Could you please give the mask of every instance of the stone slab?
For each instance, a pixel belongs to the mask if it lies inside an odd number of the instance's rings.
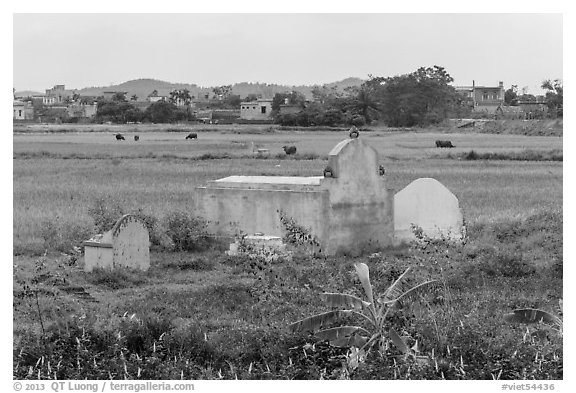
[[[463,216],[456,196],[437,180],[430,178],[420,178],[411,183],[394,196],[394,230],[395,238],[399,240],[412,240],[416,238],[411,227],[412,223],[422,229],[425,236],[432,238],[460,239],[464,236]]]
[[[224,178],[209,182],[207,186],[210,187],[234,188],[255,189],[289,190],[315,190],[320,186],[320,182],[323,176],[307,177],[268,176],[231,176]]]
[[[85,259],[84,270],[89,272],[97,268],[113,269],[120,266],[125,267],[143,270],[147,270],[150,265],[149,248],[149,236],[148,231],[144,223],[137,218],[131,215],[125,215],[117,221],[111,230],[101,235],[97,235],[87,241],[83,242],[85,249]]]

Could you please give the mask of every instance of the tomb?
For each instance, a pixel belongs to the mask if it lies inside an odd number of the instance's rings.
[[[360,138],[343,140],[330,151],[326,176],[298,177],[276,176],[232,176],[212,181],[205,186],[196,188],[195,212],[209,221],[209,231],[233,236],[239,233],[262,233],[268,236],[283,237],[285,230],[280,219],[281,214],[308,230],[320,245],[321,252],[326,255],[333,255],[337,253],[352,253],[367,247],[382,247],[392,243],[394,234],[393,213],[393,194],[387,189],[384,177],[380,175],[377,151]]]
[[[399,240],[416,240],[413,226],[422,230],[422,234],[429,238],[462,239],[465,235],[463,217],[457,197],[437,180],[430,178],[419,178],[397,193],[394,197],[394,224],[395,238]]]
[[[148,270],[150,265],[149,248],[149,236],[147,228],[142,221],[131,215],[124,215],[115,224],[111,230],[103,234],[96,235],[91,239],[84,242],[85,250],[85,260],[84,271],[89,272],[96,268],[113,269],[120,266],[130,268],[144,270]]]

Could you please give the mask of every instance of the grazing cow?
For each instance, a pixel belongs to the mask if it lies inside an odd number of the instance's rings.
[[[437,140],[435,143],[437,148],[452,148],[456,146],[452,145],[451,141],[447,141]]]
[[[139,141],[139,135],[134,135],[134,141]]]
[[[191,133],[187,135],[185,139],[187,140],[190,139],[197,139],[197,133]]]
[[[351,139],[355,139],[359,137],[359,133],[358,129],[354,126],[352,126],[352,127],[349,131],[349,135]]]
[[[379,165],[379,175],[381,176],[385,175],[385,168],[381,165]]]
[[[282,147],[287,155],[295,155],[297,150],[295,146],[284,146]]]
[[[118,140],[125,140],[124,136],[121,134],[119,133],[115,135],[117,141]]]

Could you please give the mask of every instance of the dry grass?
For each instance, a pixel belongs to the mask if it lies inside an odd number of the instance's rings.
[[[14,285],[14,361],[17,378],[53,378],[47,369],[59,365],[58,378],[134,378],[155,379],[216,379],[220,369],[224,378],[327,379],[339,376],[325,373],[337,353],[318,344],[316,352],[305,345],[306,339],[285,332],[287,324],[324,309],[317,295],[323,292],[362,291],[354,278],[352,264],[357,261],[370,263],[374,286],[381,285],[409,265],[420,275],[432,274],[444,284],[426,317],[396,321],[400,330],[418,341],[424,355],[434,354],[446,366],[442,374],[433,367],[412,370],[412,378],[489,379],[500,373],[502,379],[562,379],[562,338],[553,336],[547,344],[524,340],[526,326],[515,327],[503,324],[501,316],[517,307],[536,307],[552,311],[562,294],[562,162],[545,161],[468,161],[431,156],[472,150],[490,152],[563,149],[561,138],[463,134],[413,133],[387,133],[378,131],[361,135],[380,151],[389,188],[396,192],[419,177],[435,177],[459,197],[469,226],[470,241],[464,246],[432,245],[426,248],[391,249],[375,259],[341,257],[322,260],[299,260],[274,266],[265,283],[257,281],[251,262],[227,257],[220,252],[190,253],[152,252],[150,271],[86,274],[66,256],[51,254],[44,260],[52,276],[39,284],[41,312],[49,334],[45,342],[40,339],[39,315],[33,302],[17,297],[23,291],[17,281]],[[54,223],[59,230],[81,230],[92,226],[88,211],[97,197],[110,197],[128,210],[140,209],[160,219],[173,211],[192,211],[195,187],[210,180],[231,175],[319,175],[327,163],[325,159],[250,159],[251,142],[270,150],[272,158],[284,143],[296,144],[299,153],[324,155],[346,135],[336,132],[281,132],[243,135],[229,132],[201,132],[199,141],[183,141],[184,134],[151,130],[136,143],[128,137],[124,144],[114,141],[111,128],[103,132],[14,135],[13,198],[14,247],[21,255],[13,256],[15,279],[31,282],[38,274],[35,252],[42,251],[42,222]],[[374,355],[353,377],[359,379],[398,379],[397,370],[405,376],[410,364],[395,366],[389,353],[383,357]],[[434,139],[452,139],[457,149],[434,149]],[[76,287],[100,302],[96,304],[80,298]],[[65,277],[65,284],[54,285],[51,280]],[[112,349],[127,347],[129,352],[117,354]],[[225,152],[233,158],[212,159]],[[82,351],[76,337],[82,337]],[[459,370],[463,361],[466,374]]]
[[[148,131],[139,142],[130,141],[117,142],[112,134],[94,133],[56,134],[20,134],[14,136],[14,245],[18,248],[41,242],[38,234],[40,223],[57,217],[89,226],[88,208],[98,196],[109,196],[120,202],[127,210],[141,209],[159,218],[171,211],[192,209],[195,187],[211,180],[232,175],[269,175],[308,176],[321,174],[326,164],[326,153],[344,136],[337,132],[280,132],[258,135],[229,134],[225,132],[200,133],[198,141],[185,141],[181,133]],[[362,134],[381,154],[382,163],[386,168],[389,187],[397,192],[418,177],[434,177],[447,186],[459,199],[469,221],[485,221],[524,216],[538,209],[562,209],[562,164],[557,162],[464,161],[429,158],[439,154],[454,154],[474,145],[475,151],[510,151],[527,148],[544,149],[562,149],[562,138],[540,137],[452,134],[451,139],[458,147],[454,149],[435,149],[433,141],[443,136],[433,133],[395,133],[374,132]],[[283,144],[295,144],[302,157],[320,155],[319,160],[274,159]],[[252,159],[252,141],[256,146],[270,149],[272,159]],[[232,158],[215,159],[223,154]]]

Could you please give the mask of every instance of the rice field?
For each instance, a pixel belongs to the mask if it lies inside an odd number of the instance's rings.
[[[88,210],[100,196],[117,202],[130,212],[139,209],[160,220],[172,211],[192,211],[194,189],[208,181],[232,175],[268,175],[301,176],[321,175],[331,148],[348,135],[346,131],[280,131],[261,126],[194,128],[199,140],[183,140],[190,130],[181,126],[178,130],[148,126],[76,126],[67,132],[15,133],[13,139],[13,279],[13,374],[15,379],[380,379],[563,379],[563,336],[549,330],[543,338],[538,327],[506,324],[502,316],[517,308],[539,308],[557,315],[562,286],[563,161],[471,160],[461,159],[466,152],[506,154],[531,150],[529,157],[548,157],[543,153],[563,151],[562,137],[479,134],[375,130],[360,135],[379,151],[388,187],[395,193],[419,177],[435,177],[458,197],[469,229],[466,244],[443,243],[387,249],[369,256],[299,257],[263,268],[250,259],[226,256],[218,247],[202,252],[179,252],[161,247],[151,252],[151,269],[145,272],[121,270],[84,273],[78,253],[47,249],[43,230],[56,237],[88,236],[95,227]],[[408,267],[417,281],[433,278],[439,283],[426,294],[426,305],[417,312],[409,304],[386,322],[419,348],[423,366],[402,358],[392,342],[368,354],[365,363],[354,369],[345,365],[347,349],[330,347],[311,336],[287,331],[288,324],[327,309],[319,294],[338,291],[364,297],[362,287],[353,274],[356,261],[368,264],[375,293],[380,293]],[[436,149],[435,139],[451,140],[456,149]],[[288,144],[297,146],[297,156],[287,158],[280,147]],[[36,302],[25,294],[28,283],[37,290]],[[254,157],[253,149],[269,149],[268,157]],[[118,143],[113,133],[122,132],[127,140]]]
[[[237,134],[228,129],[200,132],[198,141],[183,140],[186,134],[181,132],[139,132],[140,142],[133,141],[130,130],[123,131],[127,141],[116,141],[112,132],[91,132],[31,134],[15,134],[13,139],[14,149],[13,183],[14,191],[14,245],[18,248],[30,243],[38,243],[38,224],[56,217],[65,221],[71,220],[89,224],[87,209],[97,197],[111,196],[129,209],[139,208],[159,217],[170,211],[188,208],[193,205],[194,188],[208,181],[232,175],[312,176],[321,174],[326,164],[327,156],[332,147],[347,136],[346,132],[307,132],[283,131],[271,132],[263,129],[262,134]],[[545,151],[562,150],[562,138],[513,135],[449,134],[450,138],[457,147],[453,149],[436,149],[433,143],[437,139],[447,139],[447,135],[437,133],[372,131],[361,133],[380,154],[389,187],[395,193],[419,177],[434,177],[449,188],[459,199],[469,222],[488,222],[501,219],[523,217],[541,209],[559,210],[562,206],[562,162],[540,161],[501,161],[485,160],[469,161],[442,158],[471,150],[479,152],[507,152],[527,150]],[[283,156],[282,145],[295,145],[299,151],[296,158]],[[253,148],[269,149],[270,155],[268,159],[254,158]]]

